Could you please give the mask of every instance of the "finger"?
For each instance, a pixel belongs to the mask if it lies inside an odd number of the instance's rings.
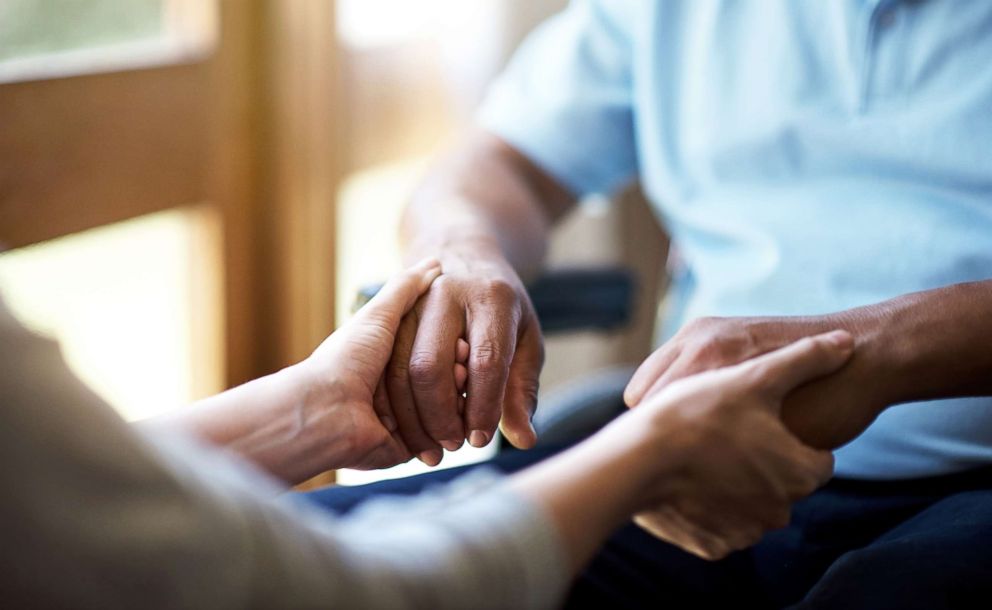
[[[757,376],[759,383],[776,397],[780,398],[799,385],[830,373],[841,367],[850,358],[854,348],[853,337],[846,331],[839,330],[815,336],[804,338],[777,350],[738,365],[740,371]]]
[[[539,326],[535,319],[527,325],[518,341],[510,366],[500,428],[507,440],[517,448],[524,449],[532,447],[537,442],[537,436],[532,424],[533,415],[537,406],[540,373],[544,362],[544,348]]]
[[[390,404],[397,423],[397,432],[410,452],[427,465],[434,466],[440,462],[442,455],[440,447],[426,434],[421,425],[410,384],[409,366],[413,343],[415,339],[418,322],[415,310],[404,318],[398,330],[392,356],[386,369],[386,387]]]
[[[456,355],[456,363],[454,369],[455,382],[458,394],[458,408],[460,416],[464,414],[466,386],[468,375],[468,370],[466,366],[468,360],[470,348],[468,342],[459,337],[457,344]]]
[[[689,553],[710,561],[726,556],[726,551],[718,538],[708,531],[700,528],[695,524],[687,519],[679,511],[665,507],[661,509],[635,515],[633,519],[637,525],[652,535]]]
[[[691,359],[684,359],[681,357],[684,352],[680,350],[674,360],[654,382],[643,395],[640,402],[644,402],[670,384],[676,381],[700,372],[706,369],[701,369],[698,364],[691,361]]]
[[[394,434],[384,443],[362,459],[359,463],[352,465],[351,467],[358,470],[369,470],[387,468],[408,461],[411,456]]]
[[[444,298],[443,292],[433,292],[426,297],[420,317],[412,350],[409,369],[411,390],[422,428],[431,439],[449,451],[454,451],[461,447],[466,436],[457,407],[458,392],[455,374],[455,366],[457,343],[463,332],[464,320],[463,310],[454,301]]]
[[[769,476],[769,481],[774,483],[778,497],[791,503],[807,496],[829,481],[833,475],[834,457],[830,451],[817,449],[808,446],[784,429],[770,441],[769,448],[774,450],[779,467],[775,471],[774,475]]]
[[[465,421],[469,443],[475,447],[485,446],[491,441],[500,418],[512,356],[516,348],[517,330],[520,315],[519,310],[514,310],[510,299],[516,297],[498,298],[482,307],[473,307],[470,303],[467,334],[470,350],[468,360],[468,383],[465,413]]]
[[[826,450],[814,449],[796,440],[796,447],[794,451],[798,454],[798,461],[803,465],[806,476],[806,480],[802,490],[802,496],[806,496],[825,484],[833,477],[835,460],[832,452]]]
[[[623,397],[625,404],[629,407],[633,407],[639,404],[655,383],[674,362],[680,351],[678,345],[673,341],[669,341],[650,355],[637,369],[625,389]]]
[[[385,384],[384,378],[380,376],[373,398],[373,407],[384,428],[391,433],[397,431],[397,423],[390,404]]]
[[[353,321],[358,323],[378,322],[395,333],[403,317],[413,308],[420,296],[424,294],[433,282],[441,273],[440,262],[434,258],[427,258],[394,276],[381,288],[371,300],[355,313]]]
[[[340,339],[357,347],[349,355],[370,385],[383,369],[389,360],[400,322],[413,306],[419,297],[441,273],[441,268],[435,259],[426,259],[420,263],[398,274],[379,290],[375,297],[357,312],[351,321],[340,328],[335,334]]]

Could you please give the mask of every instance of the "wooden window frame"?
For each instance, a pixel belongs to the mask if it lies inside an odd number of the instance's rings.
[[[334,327],[334,199],[340,175],[335,116],[339,116],[333,1],[285,0],[219,0],[216,41],[210,51],[164,56],[139,67],[120,65],[110,72],[53,76],[0,83],[0,243],[11,249],[157,211],[202,202],[216,211],[222,243],[219,254],[223,271],[224,365],[228,386],[265,374],[306,356]]]

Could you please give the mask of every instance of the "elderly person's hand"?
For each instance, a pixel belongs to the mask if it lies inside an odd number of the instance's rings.
[[[537,439],[530,421],[536,406],[539,376],[544,360],[543,340],[536,314],[520,278],[495,247],[481,238],[465,251],[450,248],[444,255],[445,272],[402,321],[382,387],[376,395],[376,404],[388,418],[396,418],[398,438],[423,462],[433,467],[443,458],[441,449],[458,450],[467,438],[470,445],[481,448],[493,439],[498,423],[511,443],[523,449],[532,446]],[[457,355],[467,356],[467,387],[460,388],[453,373]]]
[[[814,491],[832,475],[832,454],[805,446],[786,429],[779,416],[783,397],[795,387],[835,371],[851,358],[853,338],[843,330],[805,339],[742,364],[696,375],[669,385],[580,444],[514,477],[510,483],[523,493],[541,502],[555,521],[576,570],[593,551],[598,536],[604,536],[635,514],[635,521],[650,533],[701,557],[713,560],[758,541],[764,532],[786,525],[792,503]]]
[[[650,509],[639,513],[634,521],[651,533],[705,559],[716,559],[757,542],[766,531],[787,525],[792,503],[814,491],[831,477],[833,460],[830,452],[809,448],[787,430],[779,416],[784,397],[797,386],[835,371],[847,361],[853,350],[853,338],[843,330],[801,340],[786,347],[735,366],[698,374],[665,386],[627,416],[650,429],[676,451],[675,467],[663,472],[656,481],[656,496]]]
[[[351,320],[326,339],[311,356],[297,366],[304,379],[301,383],[308,388],[305,408],[300,417],[316,416],[313,423],[325,420],[327,440],[338,438],[339,456],[332,460],[335,467],[370,469],[387,467],[409,460],[413,455],[397,432],[397,425],[384,391],[384,372],[391,356],[402,319],[441,274],[440,261],[428,259],[402,273],[386,284],[372,300],[359,310]],[[458,390],[464,389],[466,374],[464,363],[468,346],[463,340],[452,350],[450,376]]]

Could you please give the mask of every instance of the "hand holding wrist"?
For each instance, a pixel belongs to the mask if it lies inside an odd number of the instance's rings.
[[[637,522],[651,533],[705,558],[714,559],[754,543],[764,531],[786,525],[792,502],[810,493],[829,478],[832,468],[832,455],[806,447],[785,428],[779,416],[784,396],[800,385],[834,371],[848,360],[854,348],[851,336],[841,330],[800,341],[741,364],[688,377],[669,386],[626,415],[639,429],[656,430],[645,438],[665,449],[666,464],[658,470],[658,478],[648,484],[654,495],[645,498],[654,506],[638,515]]]
[[[733,365],[775,350],[802,338],[835,329],[847,330],[854,338],[858,352],[847,365],[834,374],[798,388],[786,398],[783,417],[787,424],[803,441],[820,448],[836,447],[854,438],[890,404],[899,386],[896,344],[887,327],[888,311],[877,306],[852,310],[826,316],[702,318],[689,323],[672,339],[656,351],[641,365],[625,392],[625,399],[630,406],[634,406],[678,380],[699,373]]]

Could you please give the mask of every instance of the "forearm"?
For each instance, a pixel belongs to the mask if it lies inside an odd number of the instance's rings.
[[[985,339],[992,334],[992,280],[954,285],[901,296],[891,300],[830,315],[798,319],[809,335],[837,328],[849,330],[856,337],[857,351],[847,369],[853,379],[860,379],[872,407],[880,411],[894,404],[932,399],[992,394],[992,350]]]
[[[670,467],[676,464],[675,456],[667,456],[651,445],[646,433],[630,432],[630,425],[621,436],[619,426],[612,426],[571,449],[512,477],[508,482],[512,489],[542,506],[556,525],[561,544],[570,560],[569,570],[574,574],[581,570],[606,537],[644,507],[646,489],[657,488],[668,468],[662,463],[668,460]],[[650,451],[652,457],[644,459]]]
[[[992,335],[992,280],[962,284],[906,295],[866,309],[866,343],[881,361],[884,398],[888,404],[943,398],[992,394],[992,352],[986,339]]]
[[[291,484],[298,483],[324,470],[324,465],[332,461],[338,440],[315,433],[322,428],[313,424],[305,408],[304,384],[297,378],[300,372],[295,366],[274,374],[254,380],[165,415],[140,422],[138,426],[179,428],[212,444],[235,451],[267,472]]]
[[[573,204],[573,198],[563,187],[502,140],[483,131],[475,131],[457,148],[437,163],[414,194],[403,218],[401,236],[407,258],[412,261],[427,256],[440,256],[443,262],[446,253],[479,252],[485,253],[487,249],[506,258],[521,277],[532,277],[539,269],[546,252],[549,226]]]

